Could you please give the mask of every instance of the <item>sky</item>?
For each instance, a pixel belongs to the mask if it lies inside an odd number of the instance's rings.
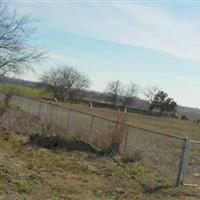
[[[181,105],[200,108],[200,1],[138,1],[85,1],[43,0],[25,1],[16,0],[4,1],[0,0],[9,4],[10,9],[15,9],[19,15],[30,14],[35,18],[39,19],[37,24],[33,24],[37,27],[32,43],[43,47],[47,53],[48,57],[44,62],[34,66],[35,72],[30,71],[23,74],[20,77],[27,80],[37,81],[42,73],[56,67],[66,65],[73,66],[90,78],[92,90],[104,91],[108,82],[119,79],[125,84],[131,81],[137,84],[142,88],[149,86],[156,86],[165,91]]]

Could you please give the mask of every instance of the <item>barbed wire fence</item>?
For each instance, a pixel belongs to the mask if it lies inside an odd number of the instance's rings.
[[[92,114],[81,112],[49,103],[44,101],[26,97],[18,96],[14,96],[12,103],[35,116],[39,117],[41,121],[46,121],[61,127],[67,136],[74,137],[84,141],[100,149],[109,149],[115,144],[119,145],[119,152],[123,159],[128,160],[133,160],[138,161],[156,172],[159,176],[167,178],[173,181],[177,185],[200,186],[200,141],[194,141],[189,138],[185,138],[174,135],[159,132],[134,126],[126,122],[126,120],[120,120],[116,121],[108,119]],[[0,93],[0,100],[3,101],[4,97],[4,93]]]

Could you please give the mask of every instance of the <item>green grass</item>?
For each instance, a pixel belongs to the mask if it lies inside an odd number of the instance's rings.
[[[173,200],[185,199],[186,200],[196,200],[200,198],[199,189],[196,190],[188,187],[182,187],[178,188],[173,186],[171,182],[156,175],[147,168],[136,162],[124,164],[119,157],[109,158],[111,157],[98,157],[94,154],[83,152],[66,152],[59,150],[50,150],[32,147],[27,144],[28,137],[23,136],[11,135],[10,137],[0,137],[0,198],[7,199],[16,199],[20,200],[24,199],[39,200],[56,199],[63,200],[67,199],[84,200],[132,200],[136,199],[147,200],[156,200],[160,199]]]
[[[45,89],[46,88],[35,88],[23,86],[12,84],[4,84],[0,83],[0,91],[4,92],[6,91],[10,91],[10,90],[14,91],[14,93],[18,95],[30,97],[35,98],[44,98],[51,99],[53,98],[53,94]]]

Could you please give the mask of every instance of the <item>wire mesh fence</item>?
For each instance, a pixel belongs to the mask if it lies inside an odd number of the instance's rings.
[[[181,153],[181,148],[183,143],[182,139],[173,138],[163,135],[156,134],[143,129],[135,128],[130,126],[128,130],[127,142],[125,147],[124,156],[128,159],[137,160],[154,170],[157,174],[170,179],[175,180],[177,179],[177,172],[179,168],[179,160]]]
[[[135,160],[140,162],[147,166],[160,176],[165,177],[176,182],[178,185],[181,184],[196,185],[200,184],[200,143],[198,142],[191,141],[181,137],[161,133],[127,124],[116,121],[105,119],[101,117],[80,112],[70,109],[58,106],[53,104],[38,100],[20,96],[16,96],[12,99],[12,103],[24,110],[40,118],[41,121],[46,121],[62,128],[64,134],[70,137],[74,137],[84,141],[98,148],[104,149],[108,149],[120,143],[119,150],[120,153],[123,158],[129,160]],[[0,100],[4,100],[4,95],[0,93]],[[189,148],[186,148],[186,143],[189,142]]]
[[[188,166],[185,173],[185,178],[184,183],[187,185],[194,185],[199,186],[200,184],[200,142],[196,141],[191,141],[190,144],[188,154]]]

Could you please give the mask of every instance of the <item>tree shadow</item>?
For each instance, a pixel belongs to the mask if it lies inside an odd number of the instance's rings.
[[[32,135],[29,138],[28,144],[35,146],[49,149],[53,150],[54,149],[58,149],[66,151],[81,151],[93,153],[99,153],[97,152],[99,151],[89,144],[81,140],[75,139],[69,139],[58,136],[48,136],[36,134]]]

